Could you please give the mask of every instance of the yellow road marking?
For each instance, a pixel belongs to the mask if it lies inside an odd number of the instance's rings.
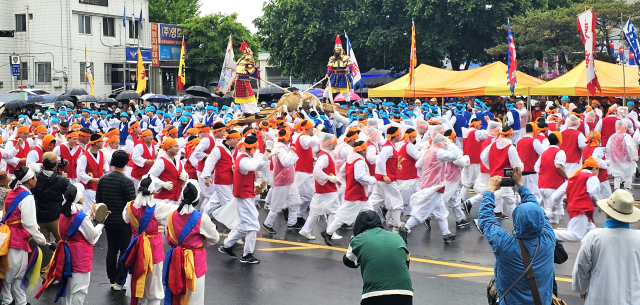
[[[446,266],[483,271],[485,272],[438,275],[441,276],[459,278],[459,277],[476,276],[493,276],[493,268],[477,266],[466,264],[455,263],[433,260],[411,257],[411,261]],[[345,248],[333,247],[328,246],[297,242],[265,238],[256,238],[256,240],[261,241],[295,246],[297,247],[289,247],[271,248],[257,249],[261,251],[283,251],[298,250],[319,249],[323,249],[344,252],[348,249]],[[556,277],[557,282],[558,281],[571,283],[573,279],[569,278]],[[226,236],[229,234],[220,233],[221,236]]]

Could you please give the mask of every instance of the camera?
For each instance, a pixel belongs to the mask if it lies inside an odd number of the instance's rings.
[[[65,168],[68,164],[68,160],[62,159],[64,158],[60,158],[59,162],[58,163],[57,168],[61,170],[64,170]]]
[[[515,186],[515,182],[512,177],[513,177],[513,169],[511,168],[505,168],[503,173],[503,177],[500,186],[503,187],[510,187]]]

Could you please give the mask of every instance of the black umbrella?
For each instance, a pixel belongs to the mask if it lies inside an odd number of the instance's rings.
[[[123,100],[140,99],[140,95],[134,91],[132,90],[127,90],[120,92],[115,99],[119,101]]]
[[[67,89],[69,90],[65,91],[64,95],[74,96],[78,96],[87,95],[89,94],[85,89],[81,88],[73,88],[71,89]]]
[[[44,97],[40,96],[33,96],[29,98],[28,98],[26,102],[26,104],[30,104],[32,105],[37,104],[41,104],[46,103],[46,99]]]
[[[13,109],[23,107],[26,105],[26,101],[24,100],[12,100],[6,103],[5,103],[4,107],[8,109]]]
[[[148,97],[147,96],[147,101],[153,103],[160,103],[158,104],[167,103],[171,103],[172,101],[170,98],[164,95],[159,94],[155,94]]]
[[[60,95],[53,100],[54,103],[60,101],[75,101],[75,97],[69,96],[70,95],[62,94],[64,95]]]
[[[186,93],[195,96],[206,97],[210,97],[211,95],[210,91],[207,89],[201,86],[191,86],[185,90]]]
[[[207,101],[207,98],[199,96],[187,95],[181,100],[179,101],[186,105],[189,104],[195,104],[199,102],[203,102]]]
[[[92,95],[84,95],[86,96],[82,96],[79,100],[81,102],[97,102],[98,100],[99,99]]]
[[[59,100],[59,101],[54,102],[54,107],[56,110],[57,111],[61,108],[63,107],[68,108],[73,108],[74,106],[74,104],[72,102],[63,100]]]
[[[259,95],[267,95],[280,94],[284,94],[285,92],[285,91],[277,87],[273,86],[269,86],[265,88],[260,88],[259,93]]]
[[[119,102],[116,99],[112,98],[105,98],[107,97],[100,99],[98,102],[99,104],[108,106],[117,105],[118,105]]]

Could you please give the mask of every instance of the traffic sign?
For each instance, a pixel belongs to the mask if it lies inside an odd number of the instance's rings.
[[[11,55],[10,58],[11,70],[12,76],[20,76],[21,74],[21,65],[20,56],[16,55]]]

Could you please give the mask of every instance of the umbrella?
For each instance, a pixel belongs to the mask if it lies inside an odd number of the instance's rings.
[[[63,100],[59,100],[59,101],[54,102],[54,107],[56,110],[57,111],[61,108],[63,107],[68,108],[73,108],[74,106],[72,102]]]
[[[199,86],[191,86],[185,90],[186,93],[195,96],[206,97],[210,97],[211,95],[210,91],[207,89],[203,87]]]
[[[313,89],[309,91],[308,92],[313,95],[320,98],[323,97],[324,93],[324,90],[319,88],[315,89]]]
[[[284,94],[285,92],[285,91],[277,87],[273,86],[269,86],[265,88],[261,88],[259,92],[260,95],[265,95],[280,94]]]
[[[195,104],[199,102],[203,102],[208,100],[204,97],[198,96],[188,95],[184,97],[179,101],[186,105],[187,104]]]
[[[121,100],[140,99],[140,95],[135,92],[135,91],[130,90],[126,90],[121,92],[114,98],[119,101]]]
[[[149,102],[154,103],[170,103],[171,101],[172,100],[168,97],[164,95],[158,94],[152,94],[154,95],[147,96],[146,100]]]
[[[60,95],[53,100],[54,103],[60,101],[75,101],[75,97],[69,96],[70,95],[62,94],[64,95]]]
[[[84,95],[86,96],[82,96],[79,100],[81,102],[97,102],[98,100],[99,99],[92,95]]]
[[[69,90],[65,91],[64,95],[74,96],[78,96],[87,95],[89,94],[85,89],[81,88],[73,88],[71,89],[67,89]]]
[[[106,97],[101,99],[97,102],[99,103],[97,104],[110,106],[112,105],[116,105],[119,103],[117,99],[111,98]]]
[[[35,105],[36,104],[42,104],[46,102],[46,100],[45,98],[41,96],[35,95],[35,96],[28,98],[25,104]]]
[[[22,100],[12,100],[8,102],[3,106],[7,109],[13,109],[17,108],[24,107],[26,103],[26,101]]]
[[[356,94],[357,93],[351,92],[346,93],[350,95],[350,101],[354,101],[362,98]],[[345,95],[344,95],[341,93],[334,98],[334,101],[338,102],[340,101],[344,101],[346,100]]]
[[[46,104],[50,103],[54,103],[53,102],[58,96],[54,94],[46,94],[48,95],[44,95],[41,97],[45,98],[46,101],[45,102]]]

